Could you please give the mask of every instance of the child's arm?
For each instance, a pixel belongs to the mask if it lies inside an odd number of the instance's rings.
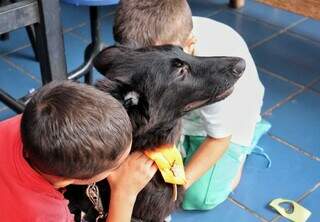
[[[133,208],[136,198],[138,194],[151,179],[157,171],[157,168],[153,161],[151,160],[142,153],[138,152],[135,152],[128,157],[121,165],[118,169],[117,169],[107,178],[109,182],[111,189],[111,196],[108,215],[107,222],[130,222]]]
[[[208,136],[198,149],[194,154],[186,166],[185,172],[187,180],[187,184],[184,185],[185,189],[187,189],[198,179],[211,167],[220,159],[229,146],[231,136],[226,137],[217,139]]]
[[[134,196],[131,197],[120,194],[115,194],[111,193],[111,197],[110,202],[108,216],[106,222],[130,222],[131,220],[131,216],[136,197]]]

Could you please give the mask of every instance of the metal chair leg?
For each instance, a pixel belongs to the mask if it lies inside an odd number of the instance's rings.
[[[12,5],[4,6],[4,12],[1,12],[2,20],[1,19],[0,33],[6,33],[16,28],[30,26],[30,24],[35,24],[34,26],[38,47],[42,50],[35,50],[39,55],[40,66],[43,85],[54,80],[63,80],[67,79],[67,73],[65,55],[62,29],[60,19],[60,4],[59,0],[37,0],[37,3],[33,1],[18,1]],[[4,102],[9,107],[18,113],[21,113],[24,109],[24,107],[28,100],[30,94],[25,97],[17,100],[1,89],[0,90],[0,101]],[[11,23],[5,23],[4,20],[5,15],[7,15],[5,19],[14,19],[18,17],[21,18],[15,20]],[[34,31],[30,27],[30,33]],[[22,18],[26,18],[25,22]],[[9,0],[13,2],[15,0]],[[17,13],[21,11],[21,14]]]
[[[9,39],[9,33],[3,33],[5,34],[1,34],[0,37],[0,41],[5,41]]]
[[[0,101],[4,102],[7,106],[13,110],[18,113],[22,113],[25,107],[25,105],[15,99],[8,94],[4,91],[1,88],[0,91]]]
[[[91,48],[90,46],[86,49],[85,54],[85,60],[88,61],[91,57],[93,61],[93,59],[101,50],[102,47],[101,40],[100,30],[101,24],[99,17],[99,8],[94,6],[91,6],[89,10],[90,10],[90,14],[91,34],[91,41],[92,39]],[[89,84],[93,84],[93,76],[92,63],[91,65],[91,69],[85,75],[85,82]]]
[[[0,37],[0,41],[5,41],[9,39],[9,33],[3,33],[5,34],[1,34]],[[0,0],[0,7],[6,5],[10,3],[10,0]]]
[[[230,0],[229,5],[231,6],[229,7],[236,8],[240,8],[244,6],[245,4],[245,0]]]
[[[100,28],[100,24],[98,7],[94,6],[91,6],[89,10],[90,10],[91,36],[91,42],[87,47],[85,51],[84,62],[80,67],[73,71],[72,71],[68,77],[68,79],[78,79],[83,76],[84,76],[85,80],[86,83],[91,84],[93,83],[93,75],[92,66],[93,60],[95,57],[101,50],[103,46],[101,41]]]
[[[35,36],[36,36],[35,31],[33,26],[27,26],[26,29],[32,48],[33,49],[36,61],[39,61],[38,50],[37,44]]]
[[[56,80],[62,80],[67,79],[67,72],[65,54],[63,37],[63,33],[60,18],[60,4],[59,0],[38,0],[39,8],[40,23],[35,25],[36,38],[38,47],[42,50],[38,50],[40,66],[42,78],[42,83],[45,84],[51,81]]]
[[[92,64],[94,57],[92,57],[92,52],[93,52],[91,43],[86,49],[85,52],[85,56],[84,54],[85,61],[91,62],[90,63],[90,69],[86,72],[88,73],[84,73],[84,82],[91,85],[93,84],[93,73]]]
[[[38,54],[36,44],[35,36],[35,32],[33,26],[27,26],[25,27],[30,41],[34,52],[35,58],[38,62]],[[0,6],[1,6],[6,4],[15,3],[18,1],[16,0],[0,0]],[[8,40],[9,38],[9,33],[5,33],[1,35],[0,36],[0,40],[3,41]]]

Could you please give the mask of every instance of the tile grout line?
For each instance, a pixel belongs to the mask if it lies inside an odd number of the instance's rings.
[[[88,39],[84,37],[80,34],[76,32],[74,32],[76,29],[81,28],[87,25],[90,25],[87,23],[83,23],[80,27],[80,25],[70,30],[69,31],[68,33],[72,35],[72,36],[77,38],[83,42],[87,44],[90,44],[90,39]],[[114,12],[110,12],[105,15],[101,16],[101,20],[105,19],[110,16],[114,14]]]
[[[256,212],[249,208],[244,205],[235,199],[231,197],[228,197],[228,200],[240,208],[248,212],[254,216],[256,217],[263,222],[267,222],[269,221],[262,216]]]
[[[16,47],[18,48],[13,49],[10,51],[4,53],[0,53],[0,57],[2,56],[6,56],[18,51],[19,51],[31,46],[31,45],[32,44],[28,43],[27,44]],[[88,22],[84,22],[82,23],[81,23],[73,27],[64,29],[63,32],[63,34],[65,34],[69,33],[78,28],[80,28],[86,25],[87,23]]]
[[[270,71],[267,69],[257,65],[257,68],[262,71],[266,73],[266,74],[281,80],[296,86],[300,88],[306,87],[305,86],[301,84],[291,80],[287,78],[277,74],[271,71]]]
[[[319,181],[314,185],[316,186],[314,186],[309,190],[305,192],[295,201],[300,202],[303,200],[316,190],[320,187],[320,181]]]
[[[286,32],[286,31],[299,24],[306,20],[307,20],[307,18],[303,18],[299,20],[286,27],[282,29],[281,29],[268,37],[264,39],[263,39],[252,45],[251,45],[249,49],[251,50],[265,43],[266,42],[267,42],[276,37]]]
[[[10,109],[5,105],[4,107],[0,108],[0,112],[7,111],[5,110]]]
[[[318,89],[310,88],[308,89],[320,96],[320,91]]]
[[[86,22],[87,23],[83,23],[83,25],[75,27],[76,28],[72,28],[72,31],[71,29],[69,34],[73,34],[73,36],[77,36],[78,38],[82,38],[81,39],[86,41],[86,43],[90,43],[90,40],[84,37],[80,34],[76,32],[73,31],[77,30],[75,29],[82,28],[88,25],[89,27],[88,26],[89,30],[89,34],[91,34],[90,31],[90,23]],[[100,17],[100,22],[108,17],[113,14],[115,13],[109,13]],[[102,31],[101,29],[100,31]]]
[[[320,77],[313,79],[308,85],[304,86],[296,91],[292,93],[288,96],[264,112],[263,112],[262,116],[270,116],[274,110],[278,108],[286,103],[298,95],[309,89],[310,89],[311,86],[316,83],[320,80]]]
[[[24,45],[5,53],[1,54],[0,55],[0,59],[1,59],[6,63],[13,68],[17,70],[23,74],[26,75],[33,80],[34,80],[39,83],[42,83],[35,75],[34,73],[30,72],[24,68],[20,66],[20,65],[13,62],[8,58],[9,55],[32,46],[31,45],[29,42],[28,44]],[[71,28],[68,28],[63,30],[63,34],[70,34],[75,37],[77,36],[73,35],[73,30],[80,28],[86,25],[87,23],[85,22],[83,23],[81,23]]]
[[[283,26],[277,25],[273,23],[269,23],[268,21],[261,19],[255,17],[249,14],[244,13],[246,12],[240,12],[242,11],[236,9],[231,12],[234,12],[236,14],[241,15],[250,20],[257,22],[257,23],[269,26],[273,28],[281,29],[285,29],[285,27],[291,27],[291,25],[293,25],[297,22],[302,19],[309,20],[309,18],[304,16],[299,16],[303,18],[298,19],[290,24],[286,25],[288,26]],[[257,2],[261,4],[263,3]],[[294,14],[293,12],[292,14]]]
[[[300,34],[290,30],[289,29],[286,33],[289,35],[293,36],[291,37],[299,38],[299,39],[304,41],[306,42],[310,42],[312,43],[320,46],[320,40],[318,41],[310,38],[306,36],[300,35]]]
[[[320,187],[320,182],[318,182],[314,187],[307,191],[302,194],[296,201],[298,203],[302,202],[301,201],[307,197],[317,189]],[[282,215],[278,215],[269,222],[275,222],[284,217],[280,216]]]
[[[261,25],[261,24],[267,26],[269,26],[271,28],[280,30],[284,28],[284,27],[273,24],[268,22],[264,20],[259,19],[247,14],[243,13],[236,9],[230,11],[234,14],[239,15],[244,18],[252,21],[257,23]]]
[[[307,41],[320,45],[320,42],[307,38],[294,32],[286,32],[287,31],[297,25],[309,19],[310,18],[304,17],[281,30],[284,32],[289,35],[299,38],[304,41],[309,42]],[[292,84],[300,88],[304,87],[320,95],[320,91],[318,91],[314,89],[309,86],[305,87],[304,85],[298,83],[279,75],[268,70],[264,68],[257,66],[257,68],[258,68],[270,75],[284,81]],[[237,14],[243,17],[246,16],[247,19],[254,21],[261,24],[267,25],[274,28],[281,28],[281,27],[264,21],[243,13],[238,10],[227,10],[225,11],[229,11],[234,14]],[[250,49],[253,47],[251,45]],[[312,84],[312,85],[316,83],[316,82]],[[281,31],[280,29],[279,32]]]
[[[116,9],[112,10],[112,11],[101,16],[102,19],[105,18],[109,16],[115,15],[115,13]]]
[[[90,40],[86,40],[88,39],[82,36],[82,35],[72,31],[70,32],[69,33],[69,34],[78,39],[84,43],[86,44],[90,44]]]
[[[21,50],[22,50],[31,46],[31,44],[29,43],[21,46],[19,46],[19,47],[12,50],[4,53],[2,54],[0,54],[0,57],[9,55]]]
[[[13,68],[19,71],[23,74],[27,76],[33,80],[39,83],[41,83],[41,81],[36,78],[33,73],[32,73],[28,71],[24,68],[17,64],[16,64],[8,59],[6,56],[0,56],[0,59]]]
[[[303,88],[303,87],[307,89],[312,91],[317,94],[320,95],[320,91],[316,89],[312,88],[313,85],[319,82],[320,78],[318,79],[317,77],[315,81],[313,80],[311,85],[304,85],[294,81],[270,71],[267,69],[257,65],[257,69],[262,71],[266,73],[265,74],[269,75],[283,81],[288,83],[294,85],[299,88]]]
[[[287,34],[300,39],[304,41],[313,43],[314,44],[320,45],[320,41],[315,40],[302,35],[293,31],[290,30],[297,25],[298,25],[303,22],[309,20],[309,18],[305,17],[302,18],[293,23],[286,27],[282,27],[271,23],[268,23],[267,21],[259,19],[256,18],[239,11],[240,10],[227,10],[234,14],[236,14],[246,18],[247,19],[255,22],[261,24],[274,28],[280,29],[279,31],[268,37],[264,40],[268,41],[271,40],[267,38],[273,37],[272,38],[277,36],[285,32]],[[257,47],[256,44],[260,43],[258,42],[249,47],[251,49]],[[265,41],[261,43],[261,44],[265,42]],[[263,41],[262,39],[260,42]],[[272,36],[275,35],[277,35],[276,36]]]
[[[305,90],[305,88],[301,88],[296,91],[295,91],[285,98],[281,100],[277,103],[268,109],[264,112],[262,114],[263,117],[272,115],[272,112],[276,109],[280,107],[285,104],[298,95],[304,92]]]
[[[270,133],[267,133],[267,135],[271,137],[274,140],[284,145],[285,145],[290,148],[301,154],[302,154],[307,157],[318,162],[320,162],[320,157],[318,157],[304,150],[300,147],[296,145],[291,144],[283,139],[277,136]]]
[[[320,77],[318,78],[316,78],[315,81],[312,81],[312,84],[308,84],[306,87],[306,89],[310,90],[318,95],[320,95],[320,91],[316,90],[318,89],[313,89],[312,86],[313,86],[319,82],[320,82]]]
[[[209,18],[220,13],[225,11],[229,11],[228,8],[225,8],[223,7],[213,12],[212,13],[212,14],[205,15],[205,17]]]
[[[287,27],[287,34],[294,36],[301,39],[305,41],[310,41],[314,43],[319,45],[320,43],[320,39],[319,41],[309,38],[308,37],[295,32],[289,30],[291,29],[295,26],[305,21],[310,20],[310,18],[306,17],[304,17],[299,20],[304,19],[306,19],[300,22],[299,21],[298,19],[296,22],[299,22],[298,24],[292,23],[288,26]],[[243,16],[248,19],[256,22],[260,24],[268,25],[269,26],[273,28],[277,28],[284,29],[284,27],[280,26],[270,23],[265,20],[259,19],[252,16],[248,14],[246,14],[238,10],[230,10],[235,14],[237,14]],[[295,14],[294,12],[293,14]]]
[[[88,24],[88,22],[84,22],[80,23],[72,27],[66,28],[63,30],[63,34],[65,34],[71,32],[76,29],[81,28]]]
[[[297,24],[293,23],[291,25],[287,26],[287,29],[283,27],[269,23],[263,20],[257,19],[248,15],[247,17],[246,15],[241,13],[242,12],[233,12],[233,14],[235,14],[239,15],[243,17],[246,16],[245,18],[252,21],[257,23],[260,25],[268,26],[276,31],[271,35],[270,36],[265,38],[266,41],[261,40],[253,44],[248,46],[250,50],[258,46],[255,44],[259,44],[259,42],[263,41],[261,44],[265,43],[267,41],[272,40],[267,38],[272,38],[276,37],[281,34],[285,33],[292,36],[300,39],[306,42],[310,42],[314,44],[320,45],[320,42],[317,42],[317,41],[303,36],[298,33],[295,33],[291,31],[290,30],[297,25],[309,19],[307,18],[306,18],[300,22],[299,21],[299,20],[295,22],[299,22]]]

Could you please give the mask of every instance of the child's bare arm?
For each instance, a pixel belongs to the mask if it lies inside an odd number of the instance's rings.
[[[111,197],[109,210],[108,215],[107,222],[127,222],[131,221],[131,216],[136,197],[138,194],[150,180],[156,172],[157,168],[153,161],[140,152],[135,152],[128,157],[121,165],[118,169],[117,169],[107,178],[109,182],[111,189]]]
[[[208,136],[191,158],[189,162],[186,166],[185,173],[186,171],[187,184],[184,185],[185,189],[187,189],[197,180],[220,159],[229,146],[231,136],[217,139]]]
[[[131,218],[132,212],[136,197],[134,196],[127,196],[120,194],[115,194],[111,193],[111,197],[110,202],[108,216],[106,222],[127,222],[131,221]]]

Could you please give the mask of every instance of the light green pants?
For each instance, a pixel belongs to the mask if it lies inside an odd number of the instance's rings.
[[[231,183],[237,173],[241,163],[257,144],[262,135],[266,133],[270,129],[271,125],[266,121],[262,119],[256,126],[254,137],[252,142],[252,146],[248,147],[232,143],[224,154],[214,166],[212,167],[198,180],[186,191],[183,202],[182,208],[186,210],[208,210],[213,208],[222,202],[227,199],[228,195],[232,192],[231,187]],[[200,145],[202,144],[206,137],[198,136],[186,136],[183,144],[186,154],[184,161],[186,165]]]

